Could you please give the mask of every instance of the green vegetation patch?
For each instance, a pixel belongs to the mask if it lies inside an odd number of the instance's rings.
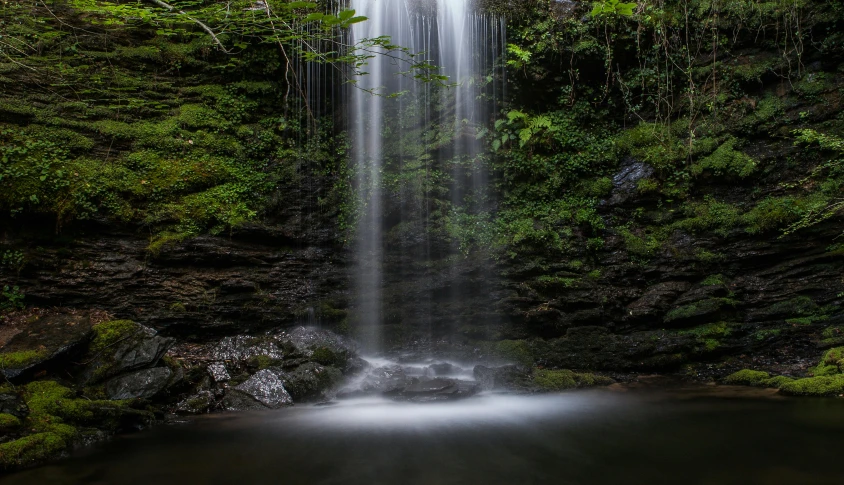
[[[89,347],[90,353],[95,354],[99,353],[112,346],[135,335],[141,328],[138,324],[129,320],[117,320],[99,323],[93,327],[94,337]]]
[[[533,382],[543,390],[548,391],[557,391],[580,388],[609,385],[615,382],[612,378],[590,373],[579,373],[568,370],[554,370],[540,369],[536,368],[533,372]]]
[[[797,396],[815,396],[819,397],[828,396],[841,396],[844,392],[844,375],[839,374],[832,376],[822,376],[799,379],[783,384],[779,390],[783,394]]]
[[[27,351],[13,352],[0,354],[0,368],[5,369],[20,369],[25,368],[43,359],[46,355],[46,351],[40,350],[25,350]]]

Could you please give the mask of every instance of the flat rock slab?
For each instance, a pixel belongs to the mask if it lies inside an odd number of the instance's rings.
[[[162,391],[167,385],[173,372],[169,368],[163,367],[157,367],[155,368],[143,369],[111,379],[105,385],[105,391],[109,398],[113,400],[122,400],[140,398],[150,398]]]
[[[7,379],[15,379],[30,371],[34,371],[67,354],[84,344],[91,338],[92,321],[88,315],[58,314],[36,316],[0,350],[0,370]]]

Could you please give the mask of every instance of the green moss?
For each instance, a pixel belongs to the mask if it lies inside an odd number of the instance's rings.
[[[505,359],[518,363],[525,364],[533,364],[533,356],[527,341],[521,340],[504,340],[492,344],[491,352],[496,356]]]
[[[116,320],[101,323],[93,327],[94,337],[89,347],[91,353],[98,353],[133,335],[139,331],[140,326],[134,322],[129,320]]]
[[[33,464],[47,459],[64,450],[68,447],[69,443],[67,438],[61,434],[50,432],[42,432],[23,437],[6,443],[0,444],[0,464],[5,469]]]
[[[809,371],[815,376],[828,376],[841,374],[844,366],[844,347],[839,347],[827,350],[820,360],[819,364]]]
[[[269,356],[265,355],[259,355],[248,358],[247,366],[260,370],[265,369],[271,367],[280,363],[280,361]]]
[[[0,354],[0,368],[5,369],[18,369],[25,368],[37,362],[46,355],[46,351],[36,350],[27,350],[25,351],[15,352]]]
[[[766,372],[750,370],[751,369],[745,369],[734,373],[724,378],[724,383],[732,385],[743,385],[761,387],[765,387],[770,379],[770,374]]]
[[[782,333],[782,329],[765,329],[756,331],[753,335],[756,340],[765,340],[772,337],[777,337]]]
[[[22,423],[21,423],[20,419],[13,415],[4,413],[0,413],[0,430],[7,430],[10,428],[15,428],[20,427]]]
[[[719,338],[728,336],[731,332],[729,323],[725,322],[720,322],[718,323],[708,324],[693,328],[679,331],[678,334],[683,335],[691,335],[700,338]]]
[[[735,300],[726,298],[713,298],[676,308],[668,312],[664,318],[664,322],[668,323],[678,320],[682,320],[705,315],[719,311],[727,307],[734,307],[739,303]]]
[[[533,370],[533,383],[543,390],[548,391],[557,391],[580,388],[609,385],[615,382],[612,379],[604,376],[590,373],[579,373],[568,370],[555,370],[539,369],[537,368]]]
[[[786,384],[792,382],[794,379],[784,376],[775,376],[768,380],[766,384],[766,387],[776,388],[780,388]]]
[[[839,396],[844,394],[844,375],[839,374],[832,376],[822,376],[799,379],[785,383],[781,386],[780,391],[782,394],[798,396]]]
[[[741,178],[745,178],[751,175],[756,169],[756,162],[750,157],[735,148],[737,141],[733,137],[719,147],[715,152],[699,161],[691,167],[691,173],[696,176],[707,174],[711,174],[717,176],[731,176]]]
[[[328,366],[342,366],[347,360],[345,356],[333,351],[326,347],[321,347],[314,350],[311,358],[317,363]]]
[[[533,383],[543,389],[549,391],[555,391],[571,389],[578,387],[574,377],[575,373],[569,370],[555,370],[535,369],[533,375]]]
[[[725,284],[725,280],[724,276],[720,274],[711,275],[704,279],[700,284],[702,286],[721,286]]]

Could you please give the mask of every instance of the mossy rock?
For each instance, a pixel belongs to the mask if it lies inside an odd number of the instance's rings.
[[[780,388],[785,384],[794,380],[784,376],[777,376],[771,377],[769,373],[761,371],[757,371],[749,369],[744,369],[728,376],[723,379],[724,383],[730,385],[740,385],[757,387]]]
[[[0,433],[7,431],[12,429],[19,428],[22,424],[21,420],[17,417],[13,415],[5,413],[0,413]]]
[[[173,343],[172,339],[162,337],[154,330],[129,320],[117,320],[101,323],[93,327],[94,336],[89,346],[83,361],[87,363],[85,368],[81,373],[81,379],[83,383],[88,384],[98,383],[123,372],[154,366],[163,356]]]
[[[579,388],[610,385],[615,382],[612,378],[590,373],[579,373],[569,370],[558,370],[534,369],[533,374],[533,382],[541,391],[558,391]]]
[[[53,314],[40,316],[27,323],[20,333],[14,336],[0,351],[0,369],[7,379],[21,379],[53,364],[57,366],[59,361],[87,343],[90,338],[92,325],[91,319],[86,315]]]
[[[815,396],[819,397],[830,396],[839,396],[844,395],[844,375],[839,374],[832,376],[822,376],[799,379],[785,383],[780,388],[780,393],[787,395],[798,396]]]
[[[814,376],[830,376],[837,375],[842,373],[842,366],[844,366],[844,347],[836,347],[825,352],[818,365],[810,370]]]
[[[12,441],[0,444],[0,466],[4,469],[10,469],[35,464],[51,458],[67,449],[75,433],[74,428],[67,426],[56,426],[53,431],[32,434]]]

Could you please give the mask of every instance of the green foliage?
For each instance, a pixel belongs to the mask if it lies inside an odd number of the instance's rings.
[[[22,309],[26,308],[23,302],[25,295],[18,286],[12,286],[4,285],[0,294],[0,311],[8,311]]]
[[[625,16],[630,17],[632,16],[637,5],[636,3],[626,3],[619,0],[601,0],[603,1],[593,2],[593,8],[591,12],[592,16],[608,15]]]

